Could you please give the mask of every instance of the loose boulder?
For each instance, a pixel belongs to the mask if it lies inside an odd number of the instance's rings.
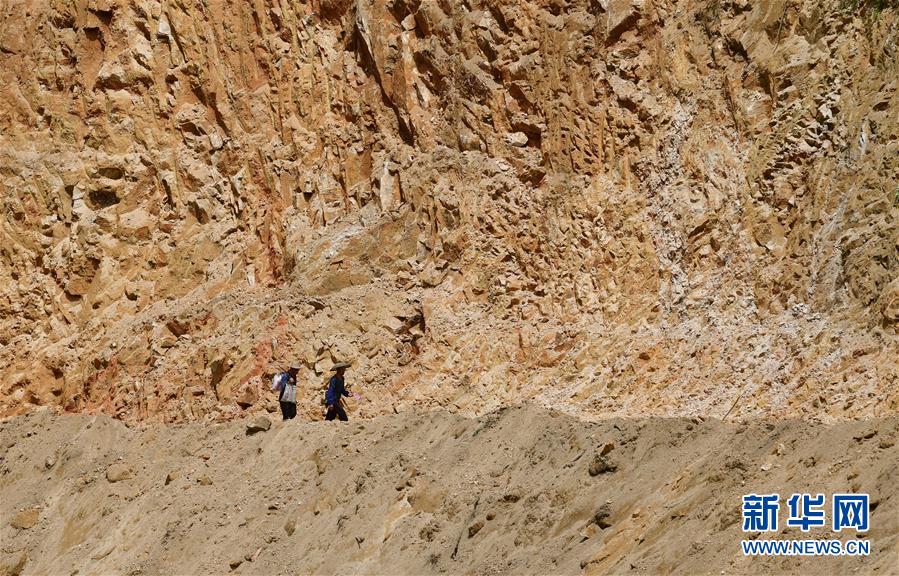
[[[246,425],[246,435],[252,435],[261,432],[268,431],[271,427],[271,420],[265,416],[258,416]]]

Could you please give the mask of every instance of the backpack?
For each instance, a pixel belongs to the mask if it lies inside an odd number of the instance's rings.
[[[296,380],[291,378],[286,372],[282,372],[273,377],[272,390],[282,387],[279,396],[279,401],[296,404],[297,386]]]

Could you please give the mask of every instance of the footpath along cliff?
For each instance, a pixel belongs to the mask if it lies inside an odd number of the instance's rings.
[[[358,408],[361,416],[433,406],[475,415],[529,398],[580,416],[725,414],[739,396],[733,415],[837,419],[891,415],[899,408],[899,188],[898,12],[893,2],[705,0],[375,1],[30,0],[3,3],[0,20],[0,414],[21,414],[45,405],[56,411],[101,412],[130,421],[219,420],[276,408],[266,379],[290,357],[302,361],[301,415],[317,415],[323,373],[335,359],[353,359],[351,378],[370,393]]]

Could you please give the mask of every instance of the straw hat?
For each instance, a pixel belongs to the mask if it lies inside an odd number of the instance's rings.
[[[345,368],[349,367],[351,364],[347,362],[338,362],[332,367],[330,371],[337,371],[338,369]]]

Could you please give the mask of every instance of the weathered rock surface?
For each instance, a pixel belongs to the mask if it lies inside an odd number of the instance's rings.
[[[289,357],[302,359],[300,418],[319,417],[321,386],[334,359],[354,359],[350,379],[370,391],[354,408],[360,416],[436,405],[472,414],[529,397],[585,416],[643,414],[813,415],[829,420],[892,413],[899,409],[899,259],[897,9],[847,11],[841,0],[769,2],[629,0],[453,3],[412,0],[309,3],[174,0],[28,1],[0,14],[0,415],[49,406],[61,411],[98,411],[129,420],[223,419],[277,408],[268,379]]]

